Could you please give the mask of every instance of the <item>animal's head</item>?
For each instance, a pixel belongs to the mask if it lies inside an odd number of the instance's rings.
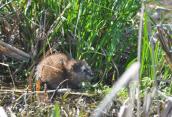
[[[77,80],[84,81],[90,81],[92,79],[93,75],[93,73],[90,66],[84,61],[75,61],[77,62],[72,65],[72,71],[74,76],[75,74],[75,78],[77,78]]]

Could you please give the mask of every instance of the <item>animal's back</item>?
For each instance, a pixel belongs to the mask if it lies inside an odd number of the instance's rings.
[[[62,53],[56,53],[58,54],[53,54],[49,56],[44,58],[39,64],[37,67],[36,72],[36,76],[38,80],[38,77],[41,81],[42,82],[47,82],[49,86],[50,84],[52,88],[53,86],[53,84],[58,84],[64,80],[66,73],[65,75],[66,70],[64,66],[66,65],[69,60],[69,57]]]

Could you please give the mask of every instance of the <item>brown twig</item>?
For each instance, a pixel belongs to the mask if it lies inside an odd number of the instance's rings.
[[[54,93],[56,91],[59,93],[63,93],[67,92],[72,95],[76,95],[89,96],[90,97],[95,96],[95,94],[85,93],[76,92],[72,91],[71,90],[67,88],[62,88],[64,89],[52,90],[47,90],[47,93]],[[3,89],[5,90],[0,90],[0,92],[4,92],[5,93],[10,92],[14,93],[12,92],[19,93],[27,93],[27,95],[29,95],[39,93],[43,94],[46,92],[44,91],[35,91],[21,90],[17,89],[13,90],[7,90]]]

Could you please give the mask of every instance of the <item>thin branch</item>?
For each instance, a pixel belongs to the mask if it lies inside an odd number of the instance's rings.
[[[0,6],[0,10],[4,7],[14,1],[12,0],[10,1],[9,1],[6,3]]]
[[[140,20],[139,28],[138,41],[137,58],[139,63],[141,64],[141,49],[142,35],[143,23],[144,9],[144,4],[143,0],[142,0],[142,4],[140,5],[142,5],[141,9]],[[140,115],[140,102],[139,95],[140,91],[139,84],[140,71],[140,67],[137,74],[137,79],[136,80],[137,84],[136,82],[137,85],[136,90],[137,104],[137,117],[141,116]]]
[[[90,97],[95,96],[95,94],[85,93],[76,92],[72,91],[71,90],[67,88],[62,88],[64,89],[52,90],[47,90],[46,92],[49,93],[54,93],[55,91],[59,93],[63,93],[68,92],[68,94],[75,95],[89,96]],[[12,92],[19,93],[27,93],[27,95],[36,94],[36,93],[43,94],[45,93],[45,91],[35,91],[21,90],[18,89],[12,90],[1,89],[0,91],[2,95],[3,91],[5,93],[11,93],[9,92],[14,93]]]

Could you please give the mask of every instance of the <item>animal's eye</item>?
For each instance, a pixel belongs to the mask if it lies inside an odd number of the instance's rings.
[[[86,68],[85,70],[84,68],[83,72],[87,72]]]
[[[87,74],[89,74],[89,70],[88,69],[84,69],[83,72]]]

